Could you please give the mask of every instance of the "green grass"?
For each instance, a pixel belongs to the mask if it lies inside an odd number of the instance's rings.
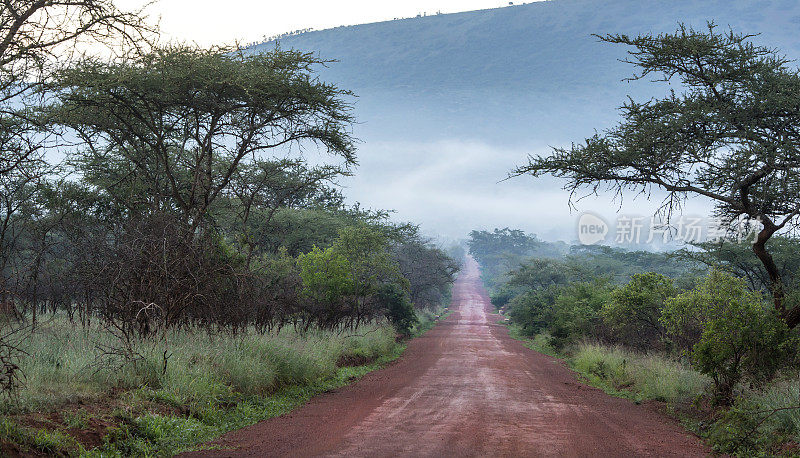
[[[81,447],[75,441],[72,437],[58,430],[50,431],[43,429],[27,428],[19,426],[15,422],[4,418],[0,420],[0,439],[17,445],[24,449],[32,449],[45,454],[59,454],[66,450],[70,449],[80,451]]]
[[[15,398],[0,401],[0,413],[15,413],[36,411],[82,400],[91,400],[106,394],[110,387],[134,388],[143,386],[158,391],[178,404],[201,410],[234,392],[245,395],[270,393],[287,386],[311,384],[322,378],[334,377],[337,370],[337,363],[341,358],[354,357],[369,361],[394,352],[397,345],[392,328],[385,326],[366,326],[353,333],[311,331],[303,335],[287,327],[276,333],[261,335],[250,331],[234,335],[196,330],[171,331],[160,337],[134,342],[133,349],[141,358],[134,363],[125,364],[123,360],[104,357],[98,346],[121,347],[110,334],[96,326],[84,329],[57,318],[44,323],[20,345],[28,356],[21,359],[20,365],[25,375],[24,386]]]
[[[550,337],[545,334],[539,334],[531,338],[525,335],[518,326],[511,324],[508,329],[511,337],[522,341],[525,346],[543,354],[564,359],[573,370],[577,372],[584,381],[613,395],[628,398],[638,402],[646,400],[656,400],[674,404],[692,402],[704,392],[711,379],[695,371],[685,363],[657,354],[641,354],[619,347],[612,347],[589,343],[580,343],[560,353],[550,345]]]
[[[415,337],[423,334],[436,325],[437,321],[435,316],[439,316],[440,321],[445,319],[453,311],[443,307],[436,310],[427,310],[418,311],[417,314],[418,321],[412,329],[411,335]]]
[[[710,381],[707,377],[695,371],[683,362],[656,354],[640,354],[618,347],[610,347],[588,343],[580,343],[572,350],[572,354],[568,359],[570,366],[579,373],[592,385],[600,388],[609,393],[631,398],[637,401],[648,400],[655,400],[674,404],[691,402],[703,394]]]
[[[232,407],[209,406],[198,415],[182,416],[168,416],[152,413],[124,419],[123,424],[108,435],[106,443],[103,447],[88,454],[114,454],[142,456],[170,456],[181,451],[196,449],[196,445],[213,439],[226,432],[248,426],[262,420],[285,414],[305,403],[315,395],[338,388],[353,382],[367,373],[381,367],[401,354],[400,347],[395,352],[384,356],[372,363],[364,366],[339,368],[333,377],[318,380],[308,385],[287,387],[269,396],[249,396],[240,398]],[[141,393],[144,398],[152,393]]]
[[[79,409],[75,411],[66,411],[62,413],[63,423],[69,428],[76,428],[83,429],[89,427],[89,422],[90,414],[84,409]]]
[[[550,344],[550,337],[545,334],[538,334],[534,337],[530,337],[523,333],[521,327],[512,323],[508,325],[509,329],[509,335],[513,338],[522,341],[523,345],[533,350],[543,354],[555,357],[561,357],[558,353]]]
[[[753,390],[745,394],[746,398],[751,401],[758,411],[755,415],[759,420],[764,419],[759,429],[763,434],[774,436],[787,435],[791,440],[800,443],[800,373],[793,371],[782,376],[761,390]]]
[[[84,328],[70,324],[64,317],[58,316],[45,321],[19,344],[28,356],[21,357],[20,365],[25,375],[23,387],[15,397],[0,400],[0,440],[43,453],[94,456],[137,455],[168,456],[210,440],[226,432],[286,413],[308,401],[313,396],[345,385],[382,366],[401,355],[406,345],[395,340],[395,332],[389,325],[364,325],[356,331],[299,333],[288,327],[266,335],[249,331],[233,335],[200,329],[172,331],[158,337],[134,342],[132,349],[138,358],[133,362],[103,356],[102,348],[121,347],[113,335],[96,325]],[[98,449],[87,451],[68,434],[67,428],[86,428],[97,412],[72,408],[77,402],[87,406],[105,406],[105,417],[113,426]],[[20,426],[28,416],[62,410],[52,428]],[[435,325],[435,311],[421,312],[412,335],[420,335]]]

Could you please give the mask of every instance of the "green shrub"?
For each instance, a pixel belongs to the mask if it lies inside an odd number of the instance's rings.
[[[798,379],[798,372],[792,371],[782,371],[782,376],[758,390],[746,390],[737,399],[733,407],[722,414],[706,433],[709,443],[717,452],[737,456],[776,456],[789,455],[783,444],[800,442],[800,411]]]
[[[764,302],[763,297],[747,288],[743,280],[721,271],[712,271],[698,287],[668,300],[661,319],[670,334],[688,343],[693,343],[689,352],[692,363],[699,371],[710,376],[714,382],[716,399],[721,404],[730,404],[735,386],[744,379],[757,386],[768,380],[792,357],[797,343],[786,326]]]
[[[405,291],[397,284],[392,283],[381,286],[377,294],[377,299],[385,309],[385,315],[396,331],[398,333],[406,337],[410,336],[412,328],[418,321],[415,311]]]
[[[664,334],[664,328],[659,320],[666,300],[676,295],[677,291],[669,277],[653,272],[634,274],[627,284],[611,293],[611,300],[602,307],[601,314],[605,321],[610,324],[615,336],[620,342],[632,347],[642,349],[649,349],[660,346],[661,340]]]
[[[552,312],[552,319],[548,326],[548,330],[553,338],[553,347],[562,348],[566,345],[585,337],[592,338],[598,338],[600,333],[600,320],[599,313],[605,303],[609,301],[613,286],[603,279],[597,279],[591,282],[576,282],[562,288],[555,301]]]
[[[518,325],[522,334],[530,337],[538,334],[546,328],[551,320],[552,310],[553,304],[558,293],[558,287],[552,287],[544,289],[529,290],[513,298],[509,303],[510,310],[509,315],[513,322]]]
[[[589,282],[574,282],[564,286],[553,285],[543,288],[530,289],[512,299],[509,303],[511,320],[519,327],[521,333],[529,338],[546,331],[551,337],[551,343],[557,350],[584,337],[598,337],[600,329],[599,312],[605,303],[609,301],[613,286],[604,278]]]
[[[512,288],[507,285],[502,285],[498,290],[491,293],[490,296],[490,301],[498,310],[509,303],[514,297],[518,295],[518,291],[516,289]]]
[[[353,280],[350,276],[351,267],[348,260],[331,247],[323,250],[315,246],[310,253],[298,255],[297,262],[303,283],[303,293],[307,296],[321,301],[336,302],[341,297],[352,293],[354,288]]]
[[[742,400],[725,412],[721,416],[711,427],[707,435],[708,442],[717,453],[748,457],[757,456],[765,456],[763,452],[770,444],[770,436],[758,433],[759,427],[762,423],[763,415],[753,415],[760,409],[758,405],[748,400]]]

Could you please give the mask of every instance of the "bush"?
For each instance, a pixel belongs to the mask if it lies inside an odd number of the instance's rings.
[[[563,288],[554,303],[552,320],[548,327],[553,339],[553,347],[560,348],[583,337],[598,339],[604,333],[600,321],[599,313],[604,304],[608,302],[613,288],[608,282],[602,279],[598,279],[592,282],[577,282]]]
[[[617,340],[626,345],[639,349],[650,349],[660,346],[664,333],[664,328],[659,320],[666,300],[676,295],[677,291],[669,277],[653,272],[634,274],[629,283],[611,293],[611,300],[602,307],[601,314],[605,321],[610,324]]]
[[[87,262],[78,269],[80,276],[93,279],[93,287],[86,295],[95,300],[90,302],[101,316],[126,336],[147,335],[161,328],[171,328],[192,323],[209,323],[241,325],[246,321],[246,314],[253,296],[244,293],[252,289],[251,276],[246,275],[243,258],[230,250],[221,238],[209,233],[196,234],[192,228],[173,215],[164,213],[136,220],[124,226],[114,237],[116,243],[94,247],[98,259]]]
[[[522,334],[529,337],[537,335],[546,328],[551,319],[552,310],[553,304],[558,293],[558,288],[554,287],[543,289],[529,290],[515,297],[508,303],[510,310],[510,316],[513,322],[519,326]]]
[[[710,376],[714,382],[716,399],[720,404],[729,405],[736,385],[744,379],[757,386],[771,378],[793,355],[796,341],[783,321],[770,309],[765,308],[763,297],[747,288],[743,280],[726,273],[716,270],[711,272],[698,287],[668,300],[662,316],[662,321],[669,333],[677,339],[691,345],[689,352],[692,363],[699,371]]]
[[[511,288],[506,285],[504,285],[497,290],[491,293],[490,296],[490,300],[497,310],[499,310],[509,303],[512,299],[518,295],[518,292]]]
[[[398,285],[393,283],[384,285],[380,288],[377,295],[379,303],[385,308],[385,315],[396,331],[398,333],[406,337],[410,336],[412,328],[418,321],[413,307],[405,291]]]
[[[324,329],[332,329],[340,325],[354,330],[360,325],[379,318],[384,311],[377,295],[384,285],[393,284],[401,285],[404,290],[410,289],[409,282],[400,271],[397,262],[388,250],[389,242],[388,236],[380,230],[364,225],[342,228],[333,246],[323,250],[315,247],[310,253],[298,256],[299,274],[303,282],[303,293],[309,300],[308,313],[308,322]]]
[[[297,259],[297,263],[300,269],[300,273],[303,283],[303,294],[310,299],[334,303],[342,297],[351,294],[354,288],[353,280],[350,276],[351,266],[347,259],[331,247],[323,250],[315,246],[308,254],[300,254]]]
[[[707,436],[709,442],[715,452],[736,456],[764,456],[760,451],[768,448],[770,439],[767,435],[757,434],[759,427],[762,423],[762,416],[753,414],[760,409],[758,405],[748,400],[742,400],[725,412],[721,416],[711,427]]]
[[[757,404],[762,412],[768,412],[764,415],[770,415],[763,423],[762,428],[772,435],[781,434],[790,435],[795,442],[800,442],[800,387],[798,383],[799,373],[795,370],[782,371],[781,379],[775,380],[762,390],[749,394],[748,398]]]

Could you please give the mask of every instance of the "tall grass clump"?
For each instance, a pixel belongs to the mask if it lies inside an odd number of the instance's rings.
[[[89,420],[96,417],[112,427],[103,427],[103,444],[89,452],[102,456],[169,456],[230,431],[291,411],[315,395],[347,384],[399,355],[404,347],[396,338],[395,329],[386,321],[363,325],[355,329],[315,330],[299,332],[289,326],[266,334],[247,329],[235,333],[215,331],[211,328],[177,328],[130,340],[121,339],[111,331],[96,324],[84,327],[70,322],[65,316],[57,315],[44,321],[18,344],[25,355],[20,361],[25,381],[15,396],[0,399],[0,441],[12,443],[39,453],[68,455],[87,452],[80,443],[57,427],[24,426],[30,412],[47,413],[63,409],[64,427],[91,428]],[[91,407],[91,412],[73,409],[77,402]]]
[[[800,377],[795,368],[787,371],[767,385],[757,389],[749,389],[742,392],[730,409],[719,412],[713,424],[702,432],[716,453],[739,457],[762,456],[797,456],[796,444],[800,442],[800,389],[798,385]]]
[[[744,393],[728,411],[722,413],[717,420],[705,434],[715,451],[734,456],[764,456],[768,455],[783,456],[796,456],[796,450],[792,454],[793,447],[785,448],[785,444],[797,444],[800,440],[800,387],[798,387],[799,374],[794,370],[787,372],[768,385],[758,390],[750,390]]]
[[[105,396],[114,388],[127,389],[139,388],[158,393],[159,398],[170,399],[172,403],[203,410],[235,395],[263,395],[273,393],[285,387],[309,385],[321,379],[334,377],[339,366],[365,364],[395,352],[400,346],[390,325],[367,324],[354,331],[310,331],[302,334],[287,326],[277,332],[262,334],[249,330],[234,334],[213,332],[206,329],[173,329],[160,335],[132,341],[127,351],[134,356],[122,357],[112,352],[124,345],[108,331],[96,325],[85,328],[72,324],[61,315],[40,324],[34,332],[20,344],[27,355],[19,362],[26,380],[16,397],[0,401],[0,412],[10,413],[52,409],[66,403]]]
[[[800,373],[794,373],[781,377],[760,391],[755,392],[750,395],[750,399],[760,408],[762,415],[767,417],[762,424],[765,429],[782,432],[791,435],[793,440],[800,443]]]
[[[656,354],[642,354],[633,352],[620,347],[609,347],[592,343],[581,343],[576,346],[569,361],[574,369],[586,377],[590,383],[621,394],[624,390],[632,394],[638,400],[655,400],[673,403],[687,403],[702,394],[710,381],[707,377],[699,373],[680,361]]]

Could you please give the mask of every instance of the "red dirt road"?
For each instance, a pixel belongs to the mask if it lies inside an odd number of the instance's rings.
[[[558,360],[530,350],[508,336],[507,329],[501,325],[480,282],[477,265],[471,259],[455,285],[451,315],[424,336],[411,341],[404,355],[394,364],[366,376],[356,384],[318,397],[296,411],[226,435],[214,443],[224,449],[188,454],[195,456],[488,456],[705,456],[710,452],[699,439],[683,430],[676,422],[649,409],[626,400],[611,397],[598,390],[577,382],[573,373]]]

